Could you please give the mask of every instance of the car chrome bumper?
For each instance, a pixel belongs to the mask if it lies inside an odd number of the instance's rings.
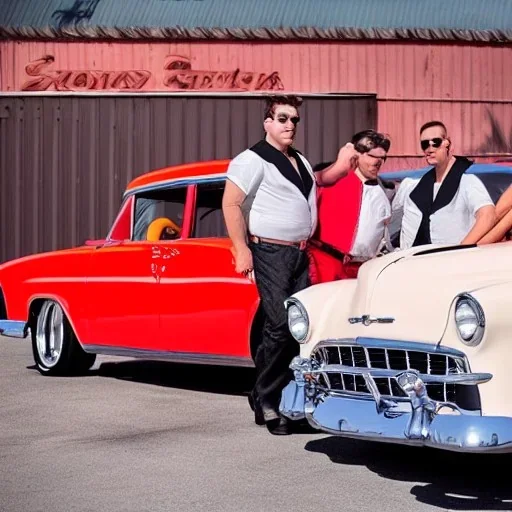
[[[23,338],[27,337],[30,332],[26,322],[24,321],[4,320],[0,320],[0,335],[8,337],[19,338]]]
[[[451,403],[435,402],[428,397],[421,374],[414,371],[398,372],[395,377],[408,397],[401,401],[380,397],[377,388],[372,386],[372,377],[369,371],[363,376],[373,390],[370,398],[328,391],[318,386],[314,376],[323,370],[316,361],[297,357],[291,364],[295,377],[283,390],[280,406],[280,413],[291,419],[306,418],[312,427],[325,432],[346,437],[376,441],[425,446],[461,452],[512,452],[512,417],[481,416],[479,412],[462,411]],[[489,374],[465,374],[467,384],[483,383],[493,377]],[[449,407],[456,414],[442,414],[441,409]],[[446,375],[447,380],[454,376]]]

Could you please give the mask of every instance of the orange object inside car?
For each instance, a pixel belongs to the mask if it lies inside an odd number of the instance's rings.
[[[149,241],[156,241],[161,240],[163,236],[169,229],[175,232],[175,236],[168,236],[169,239],[175,238],[179,238],[181,231],[180,227],[171,220],[165,217],[161,217],[152,221],[148,227],[146,239]]]

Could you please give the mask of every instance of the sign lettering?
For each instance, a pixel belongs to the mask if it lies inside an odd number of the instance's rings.
[[[208,71],[192,70],[190,59],[179,56],[169,56],[166,61],[164,67],[167,73],[164,79],[164,85],[170,89],[181,90],[203,90],[207,89],[248,91],[261,90],[283,90],[283,85],[277,71],[269,74],[264,73],[243,71],[236,69],[233,71]]]
[[[150,71],[142,70],[114,71],[90,70],[50,70],[46,69],[56,60],[53,56],[48,55],[27,65],[25,69],[27,74],[32,77],[22,85],[21,90],[28,91],[44,91],[48,90],[65,91],[110,90],[140,90],[145,85],[152,75]]]
[[[47,55],[28,64],[24,69],[30,78],[22,84],[21,91],[91,91],[112,90],[133,91],[142,90],[153,75],[150,71],[142,70],[109,71],[101,70],[54,70],[49,68],[55,61],[54,55]],[[168,56],[164,64],[163,88],[179,91],[210,90],[251,91],[283,90],[283,85],[278,72],[265,73],[244,71],[237,69],[230,71],[211,71],[193,70],[189,58],[178,56]]]

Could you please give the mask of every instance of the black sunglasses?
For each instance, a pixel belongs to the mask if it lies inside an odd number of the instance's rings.
[[[300,121],[300,117],[298,116],[293,116],[293,117],[286,114],[279,114],[277,117],[277,121],[282,124],[284,124],[289,120],[296,126]]]
[[[421,148],[424,152],[430,145],[435,148],[439,148],[441,145],[444,139],[442,138],[438,138],[437,136],[437,138],[421,140],[420,142]]]
[[[366,155],[373,158],[374,159],[379,159],[383,161],[384,163],[387,159],[387,155],[383,156],[379,156],[373,155],[368,152]]]

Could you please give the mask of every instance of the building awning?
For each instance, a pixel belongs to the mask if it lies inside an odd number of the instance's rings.
[[[403,0],[130,0],[0,0],[0,38],[9,39],[181,40],[406,40],[479,42],[486,43],[512,43],[512,11],[509,0],[431,0],[424,2]]]

